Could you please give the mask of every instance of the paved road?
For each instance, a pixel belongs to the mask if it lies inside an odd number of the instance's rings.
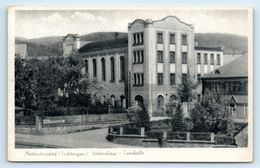
[[[38,135],[20,134],[16,133],[15,137],[17,142],[24,142],[27,144],[31,144],[29,143],[36,144],[42,144],[53,146],[65,147],[76,148],[125,148],[134,147],[132,146],[122,145],[113,143],[106,140],[107,131],[107,127],[102,129],[92,130],[88,131],[72,133],[59,135]]]

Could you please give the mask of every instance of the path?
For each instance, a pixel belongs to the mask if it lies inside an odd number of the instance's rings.
[[[43,144],[52,146],[56,146],[74,148],[125,148],[134,147],[132,146],[122,145],[113,143],[106,140],[107,130],[107,128],[102,128],[104,129],[99,129],[81,132],[57,135],[38,135],[22,134],[16,133],[15,137],[17,142],[24,142],[28,144],[32,143],[33,144]]]

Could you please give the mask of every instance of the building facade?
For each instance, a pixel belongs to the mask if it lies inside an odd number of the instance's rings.
[[[114,40],[89,43],[77,49],[78,45],[78,40],[74,38],[75,43],[69,40],[70,36],[66,36],[63,44],[64,50],[64,56],[67,56],[76,50],[78,55],[85,61],[85,72],[88,73],[89,77],[105,83],[109,89],[105,92],[103,96],[111,99],[114,104],[123,107],[128,107],[138,105],[144,105],[148,110],[151,117],[156,116],[165,116],[165,106],[170,100],[175,98],[177,94],[176,92],[177,86],[181,83],[182,79],[188,76],[194,81],[217,68],[223,64],[223,48],[208,48],[195,46],[194,33],[194,29],[193,25],[185,23],[174,16],[169,16],[159,20],[144,20],[138,19],[128,24],[128,38],[119,39],[115,36]],[[199,88],[198,93],[202,92]]]
[[[229,104],[229,108],[232,114],[233,118],[236,123],[247,123],[248,111],[248,77],[247,60],[248,60],[247,56],[242,56],[237,59],[217,69],[201,78],[202,82],[202,92],[204,93],[206,89],[210,90],[211,91],[222,92],[224,96],[225,100]]]

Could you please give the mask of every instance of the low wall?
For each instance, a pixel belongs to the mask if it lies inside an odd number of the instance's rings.
[[[93,114],[89,115],[76,115],[58,116],[45,116],[45,117],[43,121],[44,124],[44,120],[47,120],[64,121],[65,124],[70,124],[87,123],[97,122],[110,121],[118,121],[127,120],[127,115],[126,113],[122,113],[116,114],[110,113],[112,114],[102,114],[98,115]]]
[[[103,114],[99,115],[85,115],[65,116],[45,117],[43,121],[42,122],[37,120],[36,124],[35,126],[21,125],[16,125],[15,130],[16,133],[35,134],[61,134],[79,131],[81,131],[100,128],[104,128],[113,125],[123,124],[127,123],[127,118],[126,114]]]

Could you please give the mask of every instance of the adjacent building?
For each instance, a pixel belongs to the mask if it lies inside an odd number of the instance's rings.
[[[208,74],[204,75],[205,76],[201,78],[202,82],[202,91],[203,93],[207,89],[211,91],[219,91],[224,93],[225,99],[229,104],[229,108],[236,123],[247,123],[248,111],[248,57],[246,56],[242,56],[235,60],[234,60],[227,64],[221,67],[216,69],[212,72]]]

